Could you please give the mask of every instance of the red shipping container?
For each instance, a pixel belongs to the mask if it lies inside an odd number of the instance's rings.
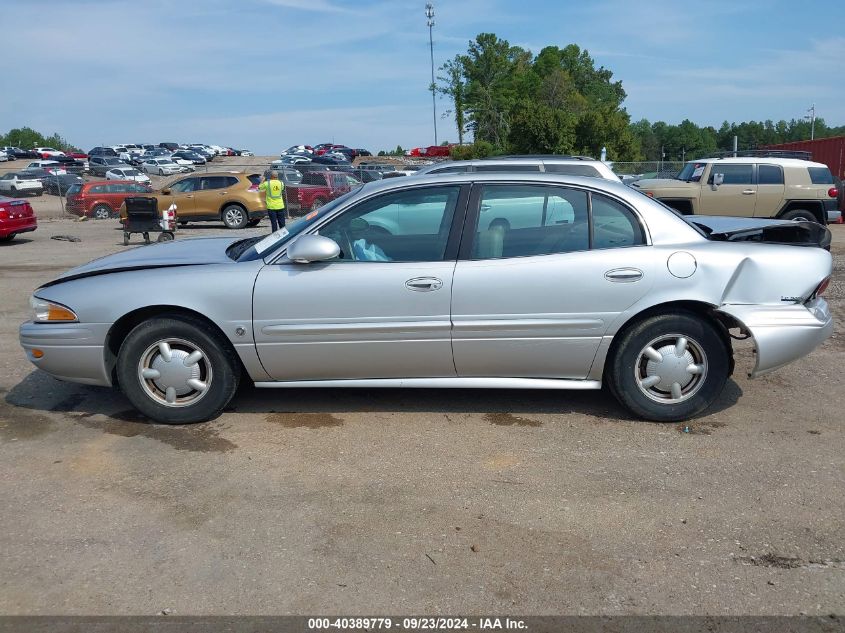
[[[835,178],[845,179],[845,136],[840,136],[820,139],[800,141],[774,145],[763,146],[762,149],[809,151],[812,155],[812,160],[827,165]]]

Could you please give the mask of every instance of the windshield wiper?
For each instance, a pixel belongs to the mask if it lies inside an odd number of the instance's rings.
[[[257,242],[261,240],[263,236],[259,236],[255,237],[245,238],[234,243],[229,246],[226,251],[227,256],[233,260],[237,261],[242,254]]]

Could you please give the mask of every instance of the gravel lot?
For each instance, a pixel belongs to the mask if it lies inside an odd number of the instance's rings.
[[[733,614],[845,613],[845,448],[841,394],[845,346],[845,225],[833,226],[836,280],[827,293],[838,317],[836,335],[813,355],[762,379],[745,378],[753,360],[747,344],[738,351],[736,373],[711,413],[684,426],[632,421],[606,392],[522,392],[395,390],[242,390],[225,414],[211,423],[175,428],[145,423],[121,395],[104,389],[61,383],[33,370],[17,344],[17,326],[27,318],[30,291],[69,267],[124,248],[116,222],[51,220],[44,199],[33,199],[43,218],[38,231],[1,246],[0,392],[0,614],[155,614],[170,608],[174,614],[292,613]],[[181,231],[177,237],[226,233],[222,227],[208,225]],[[56,234],[80,236],[78,243],[50,240]],[[270,231],[266,222],[242,235]]]

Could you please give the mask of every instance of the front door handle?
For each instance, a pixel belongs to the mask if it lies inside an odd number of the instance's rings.
[[[754,195],[756,191],[747,189],[742,191],[742,195]]]
[[[406,281],[405,285],[409,290],[421,292],[433,291],[442,288],[443,284],[442,280],[432,277],[421,277],[419,278],[414,278]]]
[[[641,270],[634,268],[620,268],[607,271],[604,276],[608,281],[619,283],[629,283],[638,281],[643,278],[643,273]]]

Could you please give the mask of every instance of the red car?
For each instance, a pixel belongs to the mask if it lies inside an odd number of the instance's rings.
[[[126,180],[110,180],[108,181],[95,181],[72,185],[67,190],[66,210],[70,213],[80,216],[92,217],[96,219],[107,219],[111,217],[115,217],[123,202],[127,197],[136,196],[142,196],[153,191],[148,185]]]
[[[319,156],[331,151],[335,149],[350,149],[347,146],[339,144],[321,144],[314,147],[314,153]]]
[[[0,242],[7,242],[13,240],[17,234],[36,230],[37,226],[37,222],[35,214],[29,202],[20,199],[16,199],[0,196]]]
[[[87,160],[88,158],[88,154],[80,152],[76,152],[70,151],[72,152],[66,152],[66,155],[72,158],[80,160]]]

